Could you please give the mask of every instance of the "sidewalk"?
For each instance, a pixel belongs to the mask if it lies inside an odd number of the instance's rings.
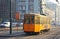
[[[13,37],[20,36],[26,33],[22,32],[24,31],[20,32],[16,32],[11,34],[6,33],[2,35],[0,35],[0,37]]]
[[[20,30],[24,28],[22,27],[12,27],[12,30],[15,30],[20,29]],[[10,30],[10,28],[0,28],[0,32],[2,30]]]
[[[13,30],[11,35],[10,33],[11,32],[7,30],[5,31],[1,31],[0,33],[0,37],[14,37],[19,35],[24,34],[23,29],[23,27],[19,27],[19,28],[18,32],[17,30]]]

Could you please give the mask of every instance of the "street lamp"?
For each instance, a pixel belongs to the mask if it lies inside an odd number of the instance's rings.
[[[59,10],[58,11],[58,25],[60,21],[59,20]],[[58,10],[59,8],[60,10],[60,3],[58,1]]]
[[[55,7],[55,28],[56,26],[56,5]]]
[[[41,15],[43,13],[42,8],[42,0],[39,0],[39,1],[40,13]]]
[[[10,1],[10,34],[12,34],[12,27],[11,24],[12,26],[12,22],[11,11],[11,0]]]

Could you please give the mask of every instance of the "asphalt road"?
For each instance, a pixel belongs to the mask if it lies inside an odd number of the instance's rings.
[[[17,35],[10,37],[6,36],[8,37],[0,37],[0,39],[60,39],[60,26],[55,27],[51,28],[51,30],[47,32],[41,33],[43,34],[33,35],[29,35],[25,34],[22,30],[18,32],[16,33],[18,34],[14,33]],[[14,32],[16,32],[15,30]]]

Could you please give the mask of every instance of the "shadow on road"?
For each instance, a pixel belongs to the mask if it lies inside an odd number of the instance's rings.
[[[14,37],[23,37],[32,36],[39,35],[37,34],[27,34],[23,32],[16,32],[18,33],[14,33],[10,35],[11,34],[5,35],[0,35],[0,37],[5,37],[9,38]]]

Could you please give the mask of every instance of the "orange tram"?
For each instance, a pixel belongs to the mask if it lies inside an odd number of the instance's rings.
[[[49,31],[51,27],[50,22],[50,18],[48,16],[37,14],[24,14],[24,18],[23,29],[25,33],[29,34],[33,33],[31,34],[37,34],[43,31],[47,31],[45,30]]]

